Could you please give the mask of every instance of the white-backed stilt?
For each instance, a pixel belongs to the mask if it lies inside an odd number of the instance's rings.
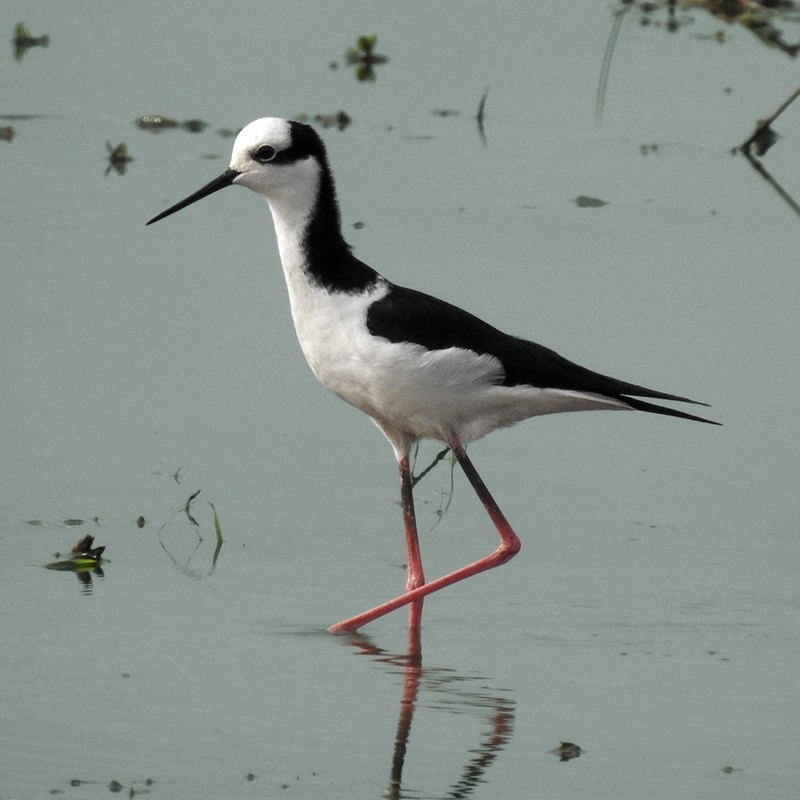
[[[330,627],[331,632],[352,631],[407,603],[411,630],[421,626],[422,599],[432,592],[509,561],[520,549],[520,540],[503,515],[465,452],[465,444],[492,431],[533,416],[561,412],[601,409],[638,410],[703,422],[712,421],[640,398],[692,403],[696,401],[607,377],[573,363],[541,345],[505,334],[465,311],[437,298],[395,285],[355,257],[343,237],[333,179],[322,140],[309,125],[277,118],[264,118],[248,124],[236,137],[229,169],[201,189],[149,221],[155,222],[229,185],[242,185],[266,197],[271,211],[299,344],[313,372],[333,393],[369,415],[392,445],[400,470],[402,504],[408,559],[406,592],[384,604]],[[412,444],[423,437],[441,440],[451,449],[498,531],[500,544],[490,555],[431,582],[425,582],[417,535],[409,458]]]

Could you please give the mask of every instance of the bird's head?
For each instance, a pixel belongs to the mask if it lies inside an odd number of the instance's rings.
[[[153,218],[147,224],[158,221],[215,192],[230,185],[244,186],[262,195],[272,202],[288,202],[292,205],[311,207],[318,192],[321,175],[328,170],[324,145],[316,131],[304,123],[277,118],[263,118],[250,123],[241,130],[235,139],[230,165],[223,173],[200,189]]]

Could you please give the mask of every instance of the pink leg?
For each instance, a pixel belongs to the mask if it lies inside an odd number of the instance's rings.
[[[401,500],[406,538],[407,552],[407,575],[406,592],[411,591],[423,586],[425,582],[419,545],[416,525],[411,472],[409,459],[406,455],[399,462],[401,485]],[[418,629],[421,625],[423,606],[423,601],[420,599],[409,603],[409,629]]]
[[[459,440],[453,436],[448,444],[488,513],[497,530],[501,541],[496,550],[486,557],[435,580],[412,589],[408,590],[404,594],[361,614],[331,626],[328,630],[333,633],[353,631],[404,605],[420,601],[427,595],[467,578],[505,563],[519,551],[521,542],[505,518],[472,464]],[[406,490],[410,501],[411,492],[410,475],[407,489],[403,487],[403,504],[407,538],[409,530],[406,514]],[[414,527],[414,542],[418,557],[418,546],[416,542],[416,528]],[[411,580],[411,561],[409,557],[409,583]],[[413,503],[410,511],[413,516]],[[401,477],[403,468],[401,461]]]

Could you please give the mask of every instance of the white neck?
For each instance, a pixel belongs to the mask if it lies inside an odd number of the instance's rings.
[[[279,185],[273,186],[267,197],[275,229],[280,256],[288,281],[291,273],[304,267],[305,263],[305,254],[303,250],[303,239],[308,225],[317,205],[321,168],[315,159],[305,159],[286,168],[286,180]]]

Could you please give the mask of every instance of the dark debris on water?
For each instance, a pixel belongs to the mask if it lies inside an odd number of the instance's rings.
[[[580,757],[582,753],[587,752],[575,743],[562,741],[558,747],[552,750],[548,751],[548,753],[559,757],[560,762],[566,762]]]
[[[70,571],[80,571],[93,569],[99,566],[103,560],[102,556],[105,550],[105,546],[94,547],[94,537],[87,534],[78,541],[72,548],[68,557],[45,565],[47,569]],[[56,553],[56,557],[60,559],[61,554]]]

